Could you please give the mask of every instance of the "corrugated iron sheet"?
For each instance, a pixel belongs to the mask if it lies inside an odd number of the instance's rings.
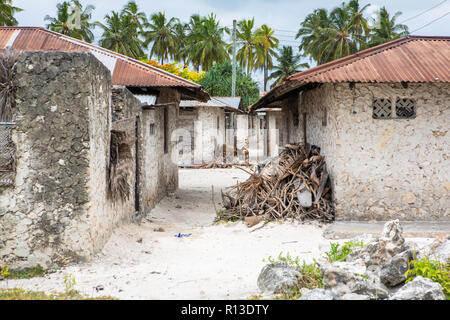
[[[280,97],[309,84],[319,83],[353,82],[366,83],[419,82],[450,82],[450,37],[407,36],[375,47],[364,50],[357,53],[304,71],[293,75],[272,89],[251,106],[249,110],[255,110],[275,101]]]
[[[233,105],[229,104],[224,101],[223,97],[211,97],[211,99],[205,102],[202,102],[194,100],[184,100],[180,101],[180,107],[196,107],[194,108],[201,107],[222,108],[229,111],[240,112],[242,113],[243,111]],[[235,100],[232,101],[235,102]],[[240,96],[239,99],[240,101]]]
[[[286,81],[318,82],[322,83],[327,82],[450,82],[450,37],[430,37],[408,36],[376,47],[364,50],[356,54],[336,60],[288,77]]]
[[[210,96],[197,84],[154,67],[136,60],[91,44],[54,32],[38,27],[0,27],[0,49],[4,49],[9,40],[16,30],[20,31],[13,43],[12,47],[18,50],[31,51],[38,51],[42,50],[49,51],[90,51],[112,72],[112,84],[117,85],[143,87],[173,87],[194,89],[199,97],[205,100]]]

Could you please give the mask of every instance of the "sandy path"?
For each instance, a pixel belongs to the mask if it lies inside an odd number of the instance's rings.
[[[42,278],[0,282],[0,287],[18,287],[49,292],[54,291],[64,291],[65,287],[63,277],[68,274],[73,274],[77,282],[76,289],[90,296],[107,295],[123,299],[244,299],[259,293],[256,283],[261,268],[266,264],[262,259],[277,255],[282,251],[309,261],[319,256],[319,245],[324,245],[330,242],[322,237],[323,227],[318,224],[271,223],[253,233],[241,222],[216,225],[211,225],[216,213],[211,200],[211,185],[214,184],[216,208],[220,208],[220,189],[247,178],[247,174],[237,169],[216,169],[202,170],[182,169],[180,173],[180,188],[176,193],[165,198],[148,214],[147,220],[140,225],[130,224],[116,229],[103,250],[91,262],[68,267]],[[183,238],[173,237],[180,232],[193,235]],[[96,286],[103,286],[103,290],[97,292]],[[165,232],[153,231],[161,227]]]

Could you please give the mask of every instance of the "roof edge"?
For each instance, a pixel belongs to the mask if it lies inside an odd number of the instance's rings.
[[[194,87],[204,91],[202,86],[197,83],[191,81],[150,65],[142,62],[138,60],[124,55],[102,47],[97,45],[80,40],[57,32],[38,26],[1,26],[0,28],[5,30],[9,29],[14,30],[36,30],[47,33],[51,34],[57,37],[70,42],[75,43],[81,46],[88,47],[92,48],[96,50],[102,51],[107,54],[121,59],[128,63],[132,62],[136,64],[141,67],[145,68],[150,69],[161,74],[177,79],[191,85],[191,87]]]

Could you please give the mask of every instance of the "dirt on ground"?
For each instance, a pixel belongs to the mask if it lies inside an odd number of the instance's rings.
[[[221,206],[220,190],[235,183],[247,179],[248,174],[238,169],[180,169],[180,189],[163,199],[147,216],[140,225],[128,224],[116,229],[103,249],[91,262],[67,267],[43,277],[24,280],[12,280],[0,282],[0,288],[13,287],[49,292],[56,291],[61,292],[65,290],[64,276],[71,275],[76,279],[75,289],[89,296],[110,296],[122,299],[245,299],[258,294],[257,277],[270,256],[277,257],[282,251],[309,263],[320,256],[319,247],[327,246],[330,240],[323,239],[322,233],[326,225],[315,223],[286,222],[282,223],[272,222],[257,230],[247,227],[242,221],[217,224],[212,224],[217,211]],[[210,187],[214,186],[214,198]]]

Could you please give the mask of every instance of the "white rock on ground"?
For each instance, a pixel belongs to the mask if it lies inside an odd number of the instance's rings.
[[[298,300],[335,300],[339,299],[337,297],[332,291],[323,289],[322,288],[318,288],[309,291],[300,297]]]
[[[442,291],[442,288],[440,284],[429,279],[418,276],[411,281],[407,283],[402,287],[394,294],[388,300],[445,300],[445,297]]]
[[[295,288],[298,278],[301,274],[294,268],[282,262],[275,262],[277,263],[266,264],[261,271],[260,275],[258,276],[257,283],[259,289],[264,292],[277,293],[281,291],[287,292],[291,289]]]

